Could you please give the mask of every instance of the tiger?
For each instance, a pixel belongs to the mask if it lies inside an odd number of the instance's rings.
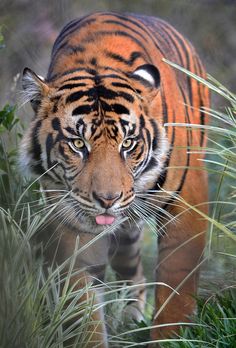
[[[45,259],[50,264],[62,265],[75,251],[76,241],[79,240],[79,251],[74,263],[74,270],[81,271],[70,280],[78,289],[89,283],[103,282],[107,265],[111,266],[120,281],[135,285],[132,296],[136,301],[127,305],[134,318],[142,318],[145,303],[146,289],[141,254],[143,230],[154,229],[157,236],[157,260],[154,269],[155,279],[153,325],[150,335],[152,340],[171,337],[179,330],[179,323],[188,322],[195,309],[195,298],[206,237],[207,221],[203,217],[208,211],[208,183],[204,160],[207,136],[203,128],[208,124],[209,92],[207,87],[167,63],[168,60],[205,79],[206,71],[192,44],[168,23],[161,19],[144,15],[109,12],[96,12],[73,20],[64,26],[54,43],[46,79],[42,78],[28,68],[23,70],[22,84],[25,97],[31,104],[35,115],[24,135],[20,148],[20,161],[23,172],[38,178],[48,200],[57,199],[54,219],[49,219],[44,230],[38,234],[45,245]],[[109,347],[103,310],[92,312],[90,340],[85,347]],[[101,293],[93,287],[83,296],[93,296],[97,305],[103,301]],[[189,203],[187,209],[183,202]]]

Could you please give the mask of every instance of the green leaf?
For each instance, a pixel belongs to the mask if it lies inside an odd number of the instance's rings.
[[[5,47],[4,42],[4,38],[2,33],[2,29],[0,26],[0,49]]]
[[[1,133],[5,130],[11,131],[14,126],[19,122],[19,119],[15,117],[15,114],[16,106],[12,106],[8,104],[6,104],[4,108],[0,111],[0,131]]]

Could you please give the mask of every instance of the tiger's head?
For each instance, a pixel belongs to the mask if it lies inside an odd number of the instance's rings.
[[[123,72],[106,69],[97,72],[90,69],[79,69],[75,72],[59,76],[54,80],[45,81],[26,67],[23,76],[23,89],[35,112],[35,116],[21,144],[20,159],[23,170],[28,170],[32,173],[41,176],[40,180],[44,189],[48,191],[48,195],[55,195],[62,190],[67,190],[69,198],[62,200],[61,215],[66,221],[74,226],[79,224],[82,229],[97,233],[101,230],[101,226],[111,224],[128,212],[135,200],[136,194],[153,188],[163,168],[168,152],[168,143],[161,120],[160,110],[161,106],[160,77],[158,69],[152,65],[146,64],[137,68],[133,73],[125,74]]]

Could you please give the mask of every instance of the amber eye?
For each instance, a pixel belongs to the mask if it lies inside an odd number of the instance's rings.
[[[74,139],[72,142],[75,147],[75,148],[79,149],[83,148],[85,144],[83,140],[81,139]]]
[[[128,138],[124,140],[122,144],[122,146],[123,150],[127,150],[131,148],[132,147],[134,143],[134,139],[130,138]]]
[[[83,139],[79,138],[75,139],[72,139],[69,143],[69,144],[73,151],[78,152],[76,151],[80,151],[85,147],[85,143]]]

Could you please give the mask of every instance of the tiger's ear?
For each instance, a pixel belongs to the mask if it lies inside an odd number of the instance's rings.
[[[139,67],[132,73],[132,77],[139,80],[141,82],[149,87],[158,88],[159,88],[160,84],[160,73],[159,71],[154,65],[150,64],[144,64]]]
[[[42,77],[40,77],[34,73],[31,69],[27,68],[25,68],[23,72],[22,83],[23,88],[24,92],[24,103],[31,102],[31,106],[36,113],[40,105],[42,98],[43,97],[47,95],[49,91],[49,87],[44,81]]]

